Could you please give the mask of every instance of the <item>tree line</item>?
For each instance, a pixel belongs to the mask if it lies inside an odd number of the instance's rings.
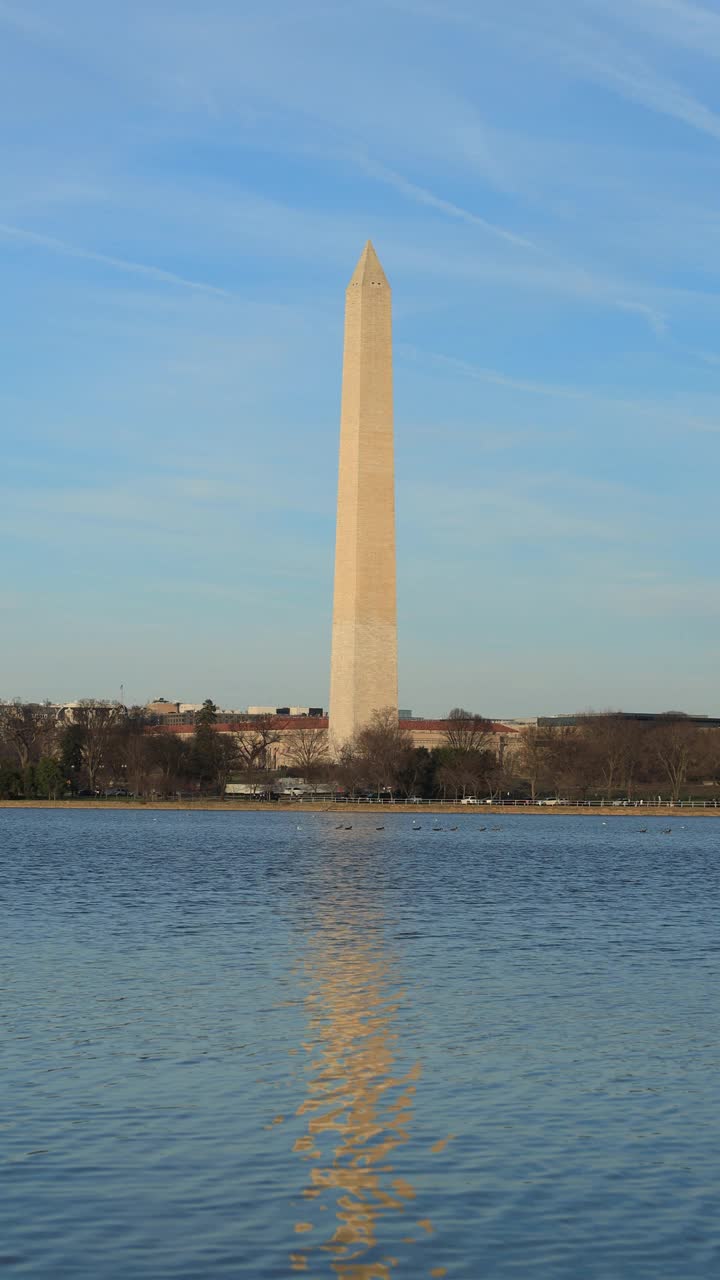
[[[720,729],[703,728],[681,713],[669,712],[644,722],[617,712],[589,713],[576,717],[573,725],[540,724],[528,725],[498,751],[492,725],[481,716],[456,708],[449,713],[444,744],[431,750],[413,746],[412,739],[389,717],[379,715],[340,759],[341,773],[351,789],[385,790],[424,798],[509,800],[566,799],[573,801],[654,798],[658,796],[675,801],[690,795],[712,795],[720,785]]]
[[[232,771],[261,772],[268,769],[270,746],[279,739],[269,720],[257,722],[249,733],[240,731],[232,736],[216,732],[217,707],[208,699],[196,718],[195,732],[187,738],[154,730],[143,708],[87,698],[76,705],[67,719],[60,719],[51,704],[29,704],[18,701],[0,706],[0,798],[57,798],[63,795],[171,795],[190,790],[222,792]]]
[[[700,727],[683,713],[669,712],[646,721],[611,712],[578,716],[574,726],[541,725],[528,727],[522,735],[515,767],[527,785],[529,798],[544,794],[586,801],[587,797],[612,799],[616,797],[634,799],[660,795],[675,801],[703,790],[706,794],[720,785],[720,730]]]
[[[381,712],[333,760],[326,731],[310,723],[280,732],[271,717],[235,724],[233,734],[217,732],[217,706],[209,699],[197,715],[193,734],[182,736],[153,728],[142,709],[89,699],[80,702],[66,721],[48,704],[11,703],[0,705],[0,799],[58,798],[67,795],[171,796],[190,792],[223,795],[228,781],[241,779],[270,794],[279,772],[337,788],[350,795],[390,795],[427,798],[536,799],[549,796],[574,800],[650,797],[657,795],[674,799],[720,785],[720,730],[700,728],[678,712],[644,722],[612,712],[580,716],[572,726],[530,725],[499,748],[491,723],[482,716],[457,707],[449,713],[441,744],[432,749],[416,746],[391,711]]]

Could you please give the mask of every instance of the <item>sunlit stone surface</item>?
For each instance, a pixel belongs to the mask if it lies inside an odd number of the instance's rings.
[[[391,290],[371,242],[367,243],[346,292],[345,330],[337,514],[329,722],[331,737],[337,747],[351,739],[380,710],[398,707],[392,365]]]

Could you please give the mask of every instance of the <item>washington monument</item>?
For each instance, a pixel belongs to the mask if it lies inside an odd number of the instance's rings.
[[[372,243],[368,240],[346,292],[338,493],[329,720],[329,732],[336,745],[343,745],[365,726],[376,711],[398,707],[393,421],[391,290]]]

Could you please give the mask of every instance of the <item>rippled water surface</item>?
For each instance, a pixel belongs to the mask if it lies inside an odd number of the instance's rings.
[[[0,1260],[9,1273],[77,1280],[306,1276],[367,1280],[428,1277],[706,1278],[720,1274],[720,1113],[718,964],[720,821],[538,816],[431,818],[406,815],[364,816],[305,814],[0,811],[2,1014]]]

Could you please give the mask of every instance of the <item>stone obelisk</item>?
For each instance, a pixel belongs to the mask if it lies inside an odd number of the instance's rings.
[[[347,289],[346,298],[333,615],[329,733],[336,748],[343,745],[370,721],[374,713],[389,708],[398,713],[392,358],[391,290],[372,244],[368,240]]]

